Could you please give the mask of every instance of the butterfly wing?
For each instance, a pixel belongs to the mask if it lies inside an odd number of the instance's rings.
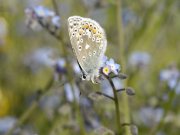
[[[99,67],[100,69],[102,63],[101,62],[106,49],[107,43],[106,36],[104,31],[102,27],[95,21],[91,19],[77,16],[73,16],[68,18],[68,25],[69,33],[73,50],[77,58],[78,62],[82,69],[84,74],[86,74],[87,78],[87,80],[90,80],[90,78],[93,82],[96,76],[97,78],[99,75]]]

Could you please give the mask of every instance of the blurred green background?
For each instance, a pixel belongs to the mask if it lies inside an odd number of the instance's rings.
[[[131,122],[137,126],[140,135],[147,134],[157,127],[155,135],[178,135],[180,132],[180,71],[179,73],[180,65],[180,0],[140,0],[136,1],[130,0],[122,0],[122,10],[121,15],[123,23],[125,57],[128,79],[128,86],[134,87],[136,95],[129,98],[129,103]],[[0,134],[3,134],[9,130],[13,122],[18,120],[30,107],[33,102],[38,96],[37,91],[44,88],[52,76],[56,75],[49,56],[53,58],[63,58],[62,44],[44,29],[31,29],[27,27],[25,9],[39,5],[47,7],[49,9],[53,10],[53,1],[49,0],[0,0]],[[68,84],[64,86],[54,86],[51,91],[46,93],[38,103],[38,107],[31,114],[17,129],[16,134],[29,135],[49,135],[94,134],[94,129],[100,125],[102,125],[113,131],[116,131],[114,111],[114,104],[108,99],[94,100],[88,99],[84,96],[82,102],[78,97],[82,106],[81,117],[84,121],[83,123],[85,132],[81,133],[79,129],[79,124],[75,121],[79,118],[74,117],[74,99],[69,99],[68,94],[73,94],[67,92]],[[117,25],[116,1],[112,0],[57,0],[56,7],[57,5],[60,15],[60,21],[62,30],[61,35],[66,43],[70,44],[66,21],[69,16],[76,15],[92,18],[98,22],[106,31],[108,43],[106,54],[109,57],[119,61],[120,52],[118,44]],[[103,89],[98,85],[94,85],[90,83],[84,84],[84,89],[94,91]],[[68,58],[75,60],[70,48],[68,48]],[[57,85],[62,82],[56,82]]]

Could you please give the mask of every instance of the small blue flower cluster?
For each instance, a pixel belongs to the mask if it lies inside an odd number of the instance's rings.
[[[178,69],[177,70],[176,66],[172,66],[174,67],[170,67],[166,69],[164,69],[160,71],[160,76],[159,74],[160,78],[160,81],[165,82],[167,82],[167,86],[168,85],[170,89],[176,89],[176,93],[179,93],[180,89],[179,91],[178,84],[179,86],[178,82],[179,83],[178,81],[180,77],[180,73]],[[177,89],[176,87],[177,85]]]
[[[135,68],[140,68],[138,67],[142,68],[145,67],[150,63],[151,59],[151,57],[149,53],[145,52],[141,51],[143,52],[139,51],[135,51],[137,52],[133,52],[130,56],[128,62],[129,66]]]
[[[103,58],[103,65],[102,70],[103,74],[108,75],[111,73],[114,73],[116,76],[120,70],[120,65],[116,63],[115,63],[114,59],[110,58],[109,60],[105,55]]]
[[[36,30],[40,25],[42,26],[55,27],[55,29],[56,29],[60,28],[61,24],[60,23],[60,17],[58,16],[52,11],[42,6],[36,6],[38,7],[31,8],[27,8],[25,11],[25,12],[27,16],[27,21],[26,21],[28,26],[34,30]]]

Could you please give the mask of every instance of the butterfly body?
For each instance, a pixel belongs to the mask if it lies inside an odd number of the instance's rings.
[[[96,78],[99,77],[99,70],[102,65],[102,59],[104,55],[106,49],[107,43],[106,37],[105,33],[103,29],[97,22],[93,20],[88,18],[84,18],[79,16],[73,16],[68,18],[68,26],[69,34],[72,46],[72,48],[79,64],[83,73],[83,76],[85,76],[84,80],[90,80],[93,82],[95,82]]]

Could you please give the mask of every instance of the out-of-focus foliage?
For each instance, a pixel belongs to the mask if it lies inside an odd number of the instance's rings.
[[[41,97],[35,110],[25,122],[19,127],[15,131],[24,135],[26,134],[31,135],[35,134],[42,135],[58,135],[85,134],[89,135],[100,134],[113,134],[116,129],[116,122],[114,104],[108,98],[95,94],[91,97],[93,92],[102,91],[108,95],[112,96],[112,88],[105,81],[98,85],[91,84],[90,82],[81,82],[73,85],[65,81],[67,69],[64,69],[66,63],[63,52],[63,43],[61,43],[44,29],[34,24],[32,29],[28,27],[25,13],[25,9],[39,5],[44,6],[54,11],[53,1],[33,0],[0,0],[0,134],[3,134],[11,128],[14,122],[18,120],[34,102],[38,97],[40,90],[46,90],[45,88],[51,78],[55,78],[55,83],[47,93]],[[136,95],[129,98],[130,114],[133,130],[139,130],[139,134],[176,135],[180,132],[180,48],[180,10],[179,8],[180,4],[179,0],[141,0],[137,1],[127,0],[122,0],[122,17],[124,34],[125,38],[124,45],[125,49],[126,73],[128,76],[127,85],[134,88]],[[116,2],[112,0],[57,0],[57,5],[60,15],[60,34],[64,41],[70,45],[69,37],[67,29],[67,18],[73,15],[77,15],[91,18],[99,22],[106,32],[108,43],[106,55],[113,58],[118,62],[120,59],[117,32],[117,27]],[[71,77],[76,78],[80,77],[80,72],[74,56],[71,49],[67,47],[67,55],[71,62],[71,67],[75,73]],[[118,90],[123,87],[123,81],[115,79],[114,83]],[[101,98],[97,98],[93,99],[94,96],[101,96]],[[77,105],[81,107],[79,112]],[[76,113],[80,115],[80,117],[76,117]]]

